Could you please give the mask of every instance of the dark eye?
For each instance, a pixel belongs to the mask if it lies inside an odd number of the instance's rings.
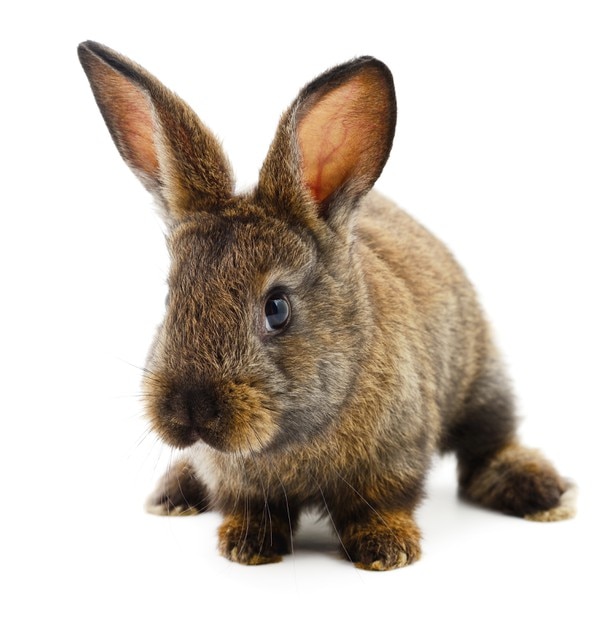
[[[267,332],[272,333],[280,331],[286,327],[290,319],[291,313],[290,302],[285,294],[276,293],[270,296],[266,302],[265,307],[265,325]]]

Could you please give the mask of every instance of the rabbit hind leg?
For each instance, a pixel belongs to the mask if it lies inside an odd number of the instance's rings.
[[[538,521],[556,521],[574,516],[575,487],[561,477],[551,463],[537,450],[526,447],[519,443],[516,435],[517,423],[512,396],[506,383],[502,384],[502,376],[491,376],[479,381],[475,386],[463,413],[449,430],[443,442],[443,448],[457,453],[459,488],[462,496],[480,505],[512,515]]]

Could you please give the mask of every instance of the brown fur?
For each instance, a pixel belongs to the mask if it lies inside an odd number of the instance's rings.
[[[287,516],[284,510],[274,506],[267,501],[262,499],[254,506],[247,506],[242,509],[242,502],[237,505],[238,511],[226,515],[224,520],[218,531],[219,542],[218,546],[221,553],[232,561],[249,565],[257,565],[281,561],[282,555],[290,553],[292,546],[292,529],[295,525],[295,520]]]
[[[202,493],[225,517],[219,533],[221,553],[234,561],[251,564],[277,561],[290,548],[301,510],[315,507],[331,520],[347,554],[360,568],[389,569],[413,562],[420,556],[420,534],[413,519],[433,454],[439,451],[458,454],[461,492],[478,503],[516,515],[553,520],[566,484],[540,455],[516,443],[516,417],[510,389],[472,286],[446,248],[408,215],[370,189],[384,167],[393,139],[396,107],[391,74],[381,62],[365,57],[334,68],[305,87],[282,118],[254,191],[233,196],[230,170],[218,143],[187,106],[140,67],[103,46],[90,42],[80,45],[79,54],[110,132],[125,160],[158,200],[167,224],[171,264],[167,312],[151,350],[144,384],[148,416],[164,442],[185,450],[185,458],[161,483],[152,499],[156,513],[182,509],[181,494],[191,510]],[[290,322],[275,333],[265,327],[265,303],[280,292],[290,304]]]
[[[460,464],[460,486],[462,493],[472,500],[483,505],[512,515],[529,516],[538,512],[550,510],[558,506],[561,497],[568,485],[557,473],[553,467],[538,451],[525,448],[515,443],[511,443],[473,467]]]
[[[409,511],[385,511],[381,514],[375,511],[367,520],[349,522],[344,527],[341,541],[348,558],[354,562],[361,569],[380,571],[389,570],[408,565],[418,560],[421,556],[420,541],[420,532]]]
[[[197,477],[192,466],[187,460],[183,459],[175,464],[163,475],[155,491],[145,504],[149,513],[164,515],[192,515],[207,511],[211,508],[208,490]]]

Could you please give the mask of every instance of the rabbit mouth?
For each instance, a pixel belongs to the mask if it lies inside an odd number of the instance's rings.
[[[218,383],[214,385],[189,386],[173,384],[162,384],[158,381],[155,390],[148,389],[147,411],[155,430],[164,441],[175,448],[186,448],[200,441],[222,452],[252,453],[261,451],[270,445],[279,432],[277,412],[270,404],[264,391],[245,383]]]

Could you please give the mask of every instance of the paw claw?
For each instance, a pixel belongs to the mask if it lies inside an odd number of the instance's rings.
[[[419,558],[418,557],[412,558],[404,551],[400,551],[396,556],[390,555],[386,558],[373,561],[371,563],[359,562],[355,562],[355,567],[368,571],[387,571],[407,566]]]
[[[420,533],[411,516],[405,512],[396,514],[382,514],[365,524],[352,524],[347,528],[343,538],[348,554],[357,568],[372,571],[386,571],[403,567],[411,564],[419,559],[421,554],[420,545]]]
[[[241,564],[248,565],[261,565],[280,562],[282,559],[282,555],[275,553],[255,553],[250,550],[243,550],[236,546],[226,555],[231,561]]]
[[[272,517],[273,528],[264,529],[258,524],[253,525],[239,516],[228,516],[218,530],[219,542],[219,550],[222,555],[234,562],[246,565],[259,565],[278,562],[282,560],[282,555],[289,553],[290,536],[282,524],[277,525],[277,520]]]

